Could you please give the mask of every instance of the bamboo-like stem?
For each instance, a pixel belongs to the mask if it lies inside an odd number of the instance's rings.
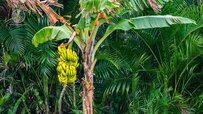
[[[63,88],[61,92],[60,97],[58,103],[58,110],[59,114],[62,114],[62,99],[66,89],[66,85],[64,86],[63,87]]]
[[[49,114],[49,101],[48,103],[49,100],[48,93],[49,95],[48,90],[48,78],[45,76],[43,76],[43,86],[44,84],[43,91],[45,93],[43,93],[45,97],[46,113],[47,114]]]
[[[73,83],[72,87],[73,85],[73,106],[75,110],[76,108],[76,96],[75,83]]]

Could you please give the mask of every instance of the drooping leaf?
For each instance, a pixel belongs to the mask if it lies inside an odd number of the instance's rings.
[[[61,26],[50,26],[42,28],[42,29],[35,34],[32,40],[32,42],[37,48],[39,44],[44,43],[50,40],[60,40],[68,38],[70,38],[70,37],[72,33],[65,25]]]
[[[12,8],[16,8],[17,7],[21,10],[28,11],[32,11],[32,12],[40,14],[41,16],[43,15],[41,11],[42,9],[48,17],[50,22],[51,25],[52,23],[52,25],[56,23],[58,20],[59,15],[55,13],[55,12],[49,5],[60,7],[62,8],[63,6],[64,5],[57,2],[59,1],[51,1],[49,0],[45,2],[43,1],[35,0],[37,1],[31,0],[22,1],[20,0],[6,0],[8,6]],[[40,6],[40,10],[39,8]]]

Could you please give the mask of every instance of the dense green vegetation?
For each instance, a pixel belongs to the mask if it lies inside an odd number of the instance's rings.
[[[170,15],[187,17],[196,21],[196,24],[179,25],[175,25],[165,28],[161,28],[137,30],[132,29],[128,31],[117,30],[112,33],[99,49],[96,55],[97,61],[95,66],[94,85],[95,89],[94,100],[94,113],[97,114],[185,114],[203,114],[203,36],[202,32],[203,22],[202,16],[203,12],[203,7],[199,2],[195,3],[190,1],[175,0],[166,3],[162,2],[163,7],[161,12],[155,12],[148,6],[142,11],[142,1],[136,4],[136,0],[132,0],[122,5],[127,6],[131,3],[131,9],[127,10],[128,12],[112,20],[116,22],[120,18],[127,18],[152,15]],[[45,14],[42,18],[38,15],[30,13],[25,13],[25,20],[20,24],[15,24],[10,18],[10,14],[6,17],[1,17],[0,24],[0,44],[1,42],[0,54],[0,113],[4,114],[25,113],[58,113],[58,104],[62,87],[57,78],[57,45],[67,40],[53,41],[49,41],[40,45],[37,49],[32,43],[32,38],[40,29],[49,25],[49,21]],[[69,113],[74,114],[78,114],[82,113],[82,100],[79,94],[82,90],[81,78],[83,77],[82,53],[74,43],[73,48],[77,51],[80,58],[80,65],[78,69],[77,80],[75,84],[69,85],[62,100],[62,112],[65,114]],[[75,17],[80,13],[79,8],[79,0],[72,1],[60,0],[59,2],[64,4],[64,9],[55,8],[54,10],[62,15],[71,15],[70,21],[75,24],[80,20]],[[97,40],[103,35],[107,26],[104,24],[98,31]],[[5,2],[0,2],[2,9]]]

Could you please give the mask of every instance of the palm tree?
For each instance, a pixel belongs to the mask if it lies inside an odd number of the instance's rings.
[[[200,92],[202,88],[202,80],[200,76],[202,74],[201,67],[202,61],[201,42],[202,42],[200,30],[198,29],[202,27],[202,21],[198,14],[200,13],[197,7],[193,5],[187,6],[177,5],[176,2],[171,5],[171,4],[165,6],[166,10],[163,9],[163,13],[183,14],[183,16],[190,17],[197,20],[198,24],[196,25],[175,26],[171,28],[124,32],[118,31],[112,37],[107,44],[111,44],[101,48],[104,50],[97,55],[98,63],[95,68],[96,75],[96,79],[104,81],[96,86],[103,91],[103,103],[111,107],[109,109],[118,109],[113,111],[117,113],[119,112],[126,113],[127,111],[130,113],[165,113],[174,112],[180,113],[192,111],[195,113],[201,113],[202,104],[201,99],[202,92]],[[120,102],[117,98],[120,98]],[[128,110],[126,108],[128,104]]]

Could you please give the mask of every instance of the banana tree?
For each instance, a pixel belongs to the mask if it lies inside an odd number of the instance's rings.
[[[76,27],[71,26],[71,23],[66,20],[51,9],[48,5],[37,0],[35,0],[36,7],[30,6],[32,9],[38,11],[37,6],[41,8],[48,16],[52,24],[57,23],[55,22],[59,21],[65,25],[61,26],[49,26],[42,29],[35,34],[33,38],[33,43],[36,47],[40,44],[46,42],[50,40],[58,40],[65,39],[69,38],[69,41],[65,45],[70,44],[73,40],[77,45],[82,53],[84,76],[82,79],[82,83],[83,89],[81,96],[82,96],[83,106],[83,114],[93,114],[93,109],[94,87],[93,82],[94,84],[93,76],[94,78],[94,68],[97,60],[95,56],[98,50],[101,45],[108,37],[111,34],[116,30],[122,30],[126,31],[132,29],[144,29],[153,28],[168,27],[174,24],[185,24],[196,23],[192,20],[187,18],[168,15],[164,15],[144,16],[127,19],[121,17],[121,14],[126,11],[122,4],[124,0],[80,0],[80,9],[81,11],[79,15],[80,19]],[[99,29],[103,24],[108,25],[106,32],[99,39],[97,34]],[[159,6],[152,0],[148,0],[151,7],[155,10],[159,10]],[[119,18],[117,22],[113,22],[115,18]],[[50,3],[51,0],[45,0]],[[29,2],[26,3],[29,5]],[[12,0],[7,0],[10,1]]]

